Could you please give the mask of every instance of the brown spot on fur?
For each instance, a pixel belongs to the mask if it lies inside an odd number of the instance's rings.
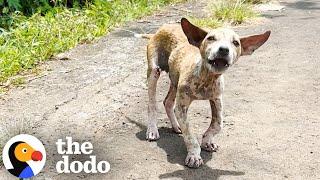
[[[195,82],[194,84],[197,90],[199,88],[200,84],[200,83]]]
[[[185,92],[187,95],[192,95],[193,93],[191,88],[189,88],[191,87],[186,85],[182,87],[181,86],[181,91]]]

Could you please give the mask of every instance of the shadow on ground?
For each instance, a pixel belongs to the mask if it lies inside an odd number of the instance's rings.
[[[192,169],[184,166],[184,160],[187,153],[183,139],[183,137],[174,133],[171,128],[163,127],[158,129],[161,137],[157,142],[157,146],[165,151],[167,155],[167,162],[174,164],[179,164],[185,167],[183,170],[179,170],[172,172],[159,175],[159,179],[170,178],[180,178],[184,180],[195,179],[204,179],[217,180],[221,176],[238,176],[246,174],[240,171],[231,171],[227,170],[213,169],[207,165],[207,162],[212,159],[212,153],[206,152],[201,152],[201,157],[203,158],[204,164],[198,169]],[[138,126],[141,131],[137,132],[136,136],[139,140],[148,142],[145,140],[146,130],[146,126],[127,117],[128,121]]]
[[[320,6],[319,8],[318,3],[310,0],[302,0],[298,1],[291,3],[285,2],[281,3],[283,4],[287,7],[296,9],[307,10],[320,10]]]

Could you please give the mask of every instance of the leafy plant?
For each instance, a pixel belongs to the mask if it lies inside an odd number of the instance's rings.
[[[8,8],[14,11],[16,11],[20,10],[22,6],[21,7],[20,0],[9,0],[7,1],[8,7]]]
[[[0,27],[7,29],[11,28],[11,27],[14,23],[14,19],[12,18],[12,14],[19,12],[19,13],[24,15],[26,16],[30,16],[36,13],[39,13],[43,15],[50,11],[55,7],[81,8],[88,5],[94,1],[92,0],[0,0]]]

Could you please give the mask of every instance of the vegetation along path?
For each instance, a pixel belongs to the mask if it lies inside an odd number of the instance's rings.
[[[270,29],[272,32],[270,40],[252,56],[244,57],[225,74],[226,87],[224,96],[225,110],[225,126],[223,131],[216,139],[221,148],[217,153],[202,153],[205,163],[200,169],[189,169],[183,165],[186,152],[182,137],[171,132],[170,125],[161,103],[168,88],[168,78],[163,74],[159,88],[160,92],[158,97],[159,109],[159,123],[161,139],[155,142],[145,142],[145,136],[147,113],[146,66],[146,40],[134,38],[130,31],[141,32],[153,32],[164,23],[175,23],[188,13],[195,14],[202,13],[206,3],[199,1],[169,7],[165,11],[118,29],[93,44],[81,45],[62,55],[60,60],[50,61],[43,66],[44,70],[40,75],[21,87],[12,89],[5,95],[0,96],[0,113],[2,133],[2,143],[10,138],[3,131],[10,135],[23,132],[36,135],[44,143],[47,151],[47,161],[44,171],[34,179],[77,179],[82,178],[95,179],[99,178],[112,179],[284,179],[320,179],[320,141],[319,135],[320,123],[319,119],[320,105],[320,69],[319,65],[320,27],[320,1],[287,0],[281,3],[286,7],[284,11],[265,12],[263,23],[235,28],[242,35],[263,32]],[[79,141],[92,141],[94,148],[94,153],[99,160],[108,160],[111,165],[111,171],[106,174],[80,174],[72,175],[56,173],[55,164],[62,157],[56,153],[55,140],[69,136]],[[192,105],[189,114],[194,130],[200,139],[210,120],[209,102],[199,101]],[[11,177],[2,166],[0,173],[1,179]],[[74,160],[84,160],[79,156],[75,156]]]

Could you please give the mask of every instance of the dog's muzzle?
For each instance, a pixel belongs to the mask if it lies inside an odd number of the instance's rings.
[[[215,70],[219,71],[223,71],[227,69],[230,65],[227,59],[225,58],[219,58],[221,57],[217,58],[219,57],[212,59],[208,59],[208,62]]]

